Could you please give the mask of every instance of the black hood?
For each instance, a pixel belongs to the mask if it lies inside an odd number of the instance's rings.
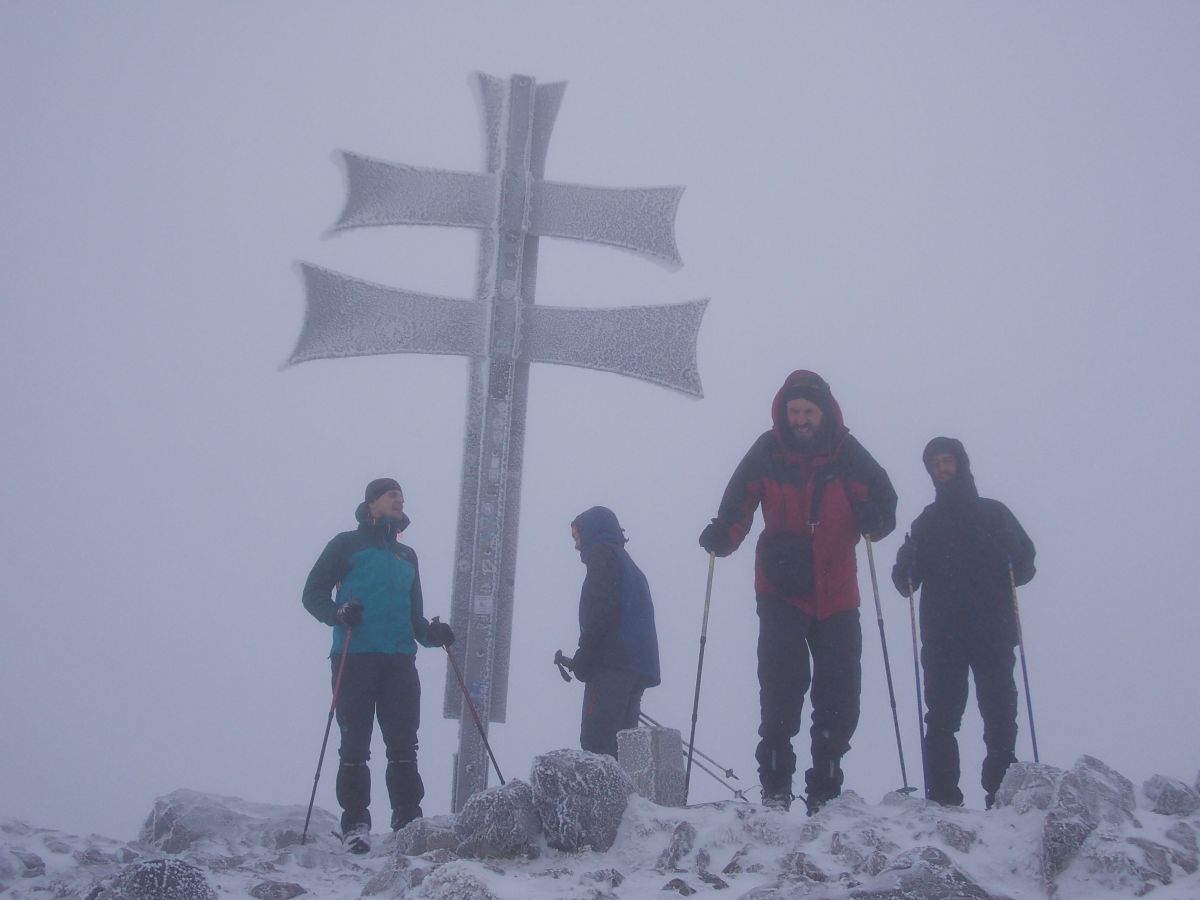
[[[610,509],[600,506],[595,506],[578,515],[571,523],[576,529],[579,535],[581,557],[586,558],[587,551],[596,543],[606,543],[619,547],[623,547],[627,540],[616,516]]]
[[[939,436],[929,441],[924,450],[922,457],[924,465],[932,480],[931,461],[933,456],[940,454],[950,454],[955,458],[957,465],[957,473],[954,479],[944,484],[934,481],[935,492],[938,499],[972,498],[978,497],[978,493],[970,466],[969,458],[961,441],[955,438]]]

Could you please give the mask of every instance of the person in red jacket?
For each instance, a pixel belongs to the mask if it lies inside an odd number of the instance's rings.
[[[756,752],[764,806],[790,808],[796,759],[791,743],[801,727],[804,696],[812,685],[811,768],[805,772],[806,804],[810,815],[840,793],[843,780],[841,759],[848,750],[859,718],[862,637],[859,614],[856,549],[861,534],[878,541],[894,529],[897,496],[885,471],[845,427],[841,410],[823,378],[803,369],[790,374],[772,401],[772,427],[756,440],[731,477],[715,517],[700,535],[700,545],[721,558],[737,550],[750,531],[756,508],[762,507],[764,525],[756,546],[755,587],[760,628],[757,650],[760,697],[760,739]]]

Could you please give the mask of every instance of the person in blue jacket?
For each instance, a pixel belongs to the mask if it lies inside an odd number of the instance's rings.
[[[660,684],[659,654],[652,599],[647,579],[624,548],[627,540],[615,514],[605,507],[595,506],[578,515],[571,524],[571,533],[586,569],[579,604],[580,637],[572,665],[576,677],[585,684],[579,744],[583,750],[617,757],[617,731],[638,727],[643,690]]]
[[[336,716],[341,736],[335,794],[342,809],[341,824],[344,846],[353,853],[369,851],[371,778],[368,764],[374,720],[378,719],[387,754],[385,781],[392,809],[391,826],[395,831],[422,814],[423,783],[417,767],[417,735],[420,719],[420,681],[414,661],[418,643],[426,647],[449,647],[455,639],[449,624],[425,619],[416,552],[397,540],[411,522],[404,512],[404,494],[395,478],[371,480],[356,511],[357,529],[338,534],[327,544],[308,576],[302,595],[303,606],[320,622],[333,626],[331,664],[336,696]],[[340,686],[336,686],[339,667],[342,671]]]

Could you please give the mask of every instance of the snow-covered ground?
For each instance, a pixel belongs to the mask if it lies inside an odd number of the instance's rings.
[[[569,775],[554,785],[538,769],[552,754],[538,758],[529,780],[490,790],[484,816],[432,816],[395,834],[376,833],[370,854],[348,856],[333,835],[338,820],[329,811],[314,809],[307,844],[299,844],[306,808],[277,807],[180,789],[156,802],[138,839],[125,842],[95,835],[81,836],[11,820],[0,823],[0,894],[11,898],[76,897],[98,900],[155,898],[292,897],[352,898],[361,896],[515,900],[632,897],[721,892],[721,896],[756,898],[874,898],[878,900],[957,898],[1078,898],[1151,896],[1165,900],[1200,899],[1200,797],[1194,784],[1157,776],[1137,789],[1120,774],[1086,755],[1069,770],[1020,762],[1009,771],[995,810],[947,809],[892,792],[873,805],[850,790],[810,819],[799,802],[786,813],[735,800],[683,809],[660,806],[634,794],[613,819],[615,839],[595,831],[615,791],[597,790],[595,778],[625,778],[614,762],[577,751],[555,751]],[[612,843],[600,852],[586,845]]]

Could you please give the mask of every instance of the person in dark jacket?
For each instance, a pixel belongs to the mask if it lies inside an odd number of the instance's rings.
[[[758,438],[737,467],[720,502],[718,514],[699,536],[702,548],[722,558],[737,550],[750,531],[756,507],[762,506],[764,527],[756,546],[755,587],[759,625],[760,740],[756,752],[764,805],[789,808],[796,760],[791,741],[800,731],[805,693],[812,687],[811,768],[805,772],[806,802],[810,814],[840,793],[843,780],[841,762],[857,726],[860,706],[862,633],[860,624],[856,548],[861,534],[879,540],[894,530],[897,497],[885,471],[845,427],[841,410],[822,377],[801,369],[789,375],[771,403],[772,428]]]
[[[388,755],[385,779],[392,810],[391,826],[394,831],[422,814],[423,783],[417,767],[417,735],[420,718],[420,684],[415,662],[417,643],[427,647],[451,646],[455,638],[448,624],[425,619],[416,553],[396,539],[410,524],[399,483],[389,477],[371,480],[356,511],[357,529],[337,534],[323,550],[307,578],[302,597],[303,606],[319,621],[333,627],[331,661],[336,697],[336,716],[341,736],[336,792],[342,810],[341,823],[344,845],[353,853],[369,851],[371,778],[368,764],[374,721],[377,717]],[[344,657],[340,686],[336,677]]]
[[[958,439],[937,436],[926,445],[922,459],[935,487],[935,500],[918,516],[897,555],[891,578],[899,592],[907,596],[920,587],[921,664],[924,672],[926,789],[928,799],[950,807],[963,805],[957,735],[968,698],[968,671],[974,675],[979,710],[983,719],[986,754],[980,774],[988,809],[1008,767],[1015,759],[1018,700],[1014,677],[1014,649],[1020,637],[1012,584],[1024,585],[1034,577],[1035,547],[1009,508],[998,501],[979,497],[964,447]]]
[[[571,668],[585,687],[581,720],[580,745],[583,750],[617,757],[617,731],[638,727],[641,699],[645,689],[660,684],[659,654],[652,599],[647,579],[624,548],[627,540],[615,514],[605,507],[595,506],[578,515],[571,524],[571,532],[586,570],[579,603],[579,642]]]

